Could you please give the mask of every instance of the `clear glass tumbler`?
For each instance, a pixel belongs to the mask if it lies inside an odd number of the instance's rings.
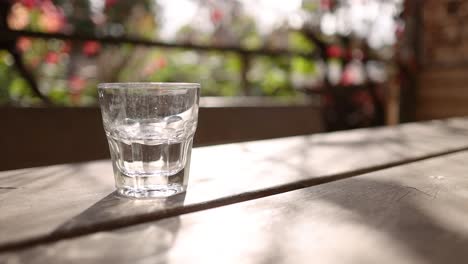
[[[195,83],[103,83],[98,86],[99,97],[104,127],[108,140],[112,161],[117,191],[122,195],[135,198],[166,197],[185,191],[187,187],[192,143],[197,124],[200,85]]]

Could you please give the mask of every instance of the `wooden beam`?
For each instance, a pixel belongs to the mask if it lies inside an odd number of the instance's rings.
[[[174,49],[188,49],[205,52],[211,52],[215,51],[224,52],[232,52],[249,55],[282,56],[296,56],[313,57],[317,55],[313,53],[294,52],[286,50],[274,49],[276,50],[260,49],[248,49],[235,46],[217,46],[209,45],[211,46],[198,45],[190,43],[169,43],[144,39],[139,38],[127,37],[95,36],[79,34],[49,33],[21,30],[1,30],[0,33],[2,36],[17,37],[28,37],[48,39],[56,39],[78,41],[98,41],[105,44],[120,44],[124,43],[144,46],[165,48]]]

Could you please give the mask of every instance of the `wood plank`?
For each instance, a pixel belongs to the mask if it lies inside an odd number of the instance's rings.
[[[449,104],[431,101],[427,102],[422,103],[422,102],[418,105],[418,109],[416,111],[416,116],[417,120],[425,120],[438,119],[447,118],[455,116],[464,116],[468,115],[468,107],[464,104],[457,104],[455,103]]]
[[[467,76],[466,75],[466,71],[468,67],[463,68],[461,67],[452,68],[446,67],[429,67],[428,65],[420,75],[420,79],[422,82],[426,82],[431,83],[431,81],[436,80],[444,80],[448,81],[455,80],[466,80]]]
[[[307,105],[281,106],[270,106],[257,107],[252,106],[234,107],[223,107],[201,108],[200,110],[198,126],[194,144],[200,146],[264,139],[308,134],[322,132],[323,128],[320,108]]]
[[[468,176],[468,152],[461,152],[375,172],[342,180],[246,202],[166,219],[107,232],[101,232],[82,237],[39,246],[20,251],[11,252],[0,255],[8,263],[27,263],[31,262],[50,263],[206,263],[383,263],[461,263],[468,258]]]
[[[465,74],[467,67],[463,67],[450,68],[439,68],[427,69],[421,73],[420,80],[420,88],[417,95],[418,99],[416,111],[416,116],[417,120],[423,120],[459,116],[468,114],[468,108],[466,102],[468,96],[467,75]]]
[[[439,80],[433,80],[420,83],[420,89],[418,89],[418,93],[422,95],[437,96],[442,96],[449,95],[447,96],[458,95],[466,95],[468,88],[467,81],[468,83],[468,78],[467,78],[463,80],[452,80],[449,82],[443,79]]]
[[[468,119],[459,118],[450,120],[408,124],[391,128],[365,129],[326,134],[322,134],[200,148],[193,150],[193,156],[189,190],[185,196],[175,197],[164,202],[150,200],[138,201],[119,198],[113,195],[113,180],[110,162],[106,161],[10,171],[0,173],[0,226],[4,227],[0,239],[0,248],[4,250],[15,247],[28,246],[38,243],[86,234],[105,229],[110,229],[153,220],[279,193],[355,175],[366,172],[447,153],[468,149]]]
[[[425,102],[426,98],[431,99],[440,99],[444,100],[448,99],[452,100],[453,99],[462,99],[466,100],[468,96],[468,83],[464,82],[463,86],[462,84],[451,86],[440,86],[433,84],[425,86],[423,84],[421,89],[418,90],[418,95],[420,99],[419,100]]]

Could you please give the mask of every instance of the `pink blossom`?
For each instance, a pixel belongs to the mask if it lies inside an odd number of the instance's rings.
[[[105,2],[105,6],[106,8],[111,7],[117,3],[117,0],[106,0]]]
[[[71,93],[73,94],[76,93],[80,93],[85,87],[86,81],[82,78],[76,75],[74,75],[70,77],[68,81]]]
[[[216,24],[217,23],[218,23],[222,20],[223,16],[224,16],[222,11],[218,9],[214,9],[211,13],[211,16],[210,17],[212,22]]]
[[[51,64],[56,64],[58,62],[59,58],[58,54],[55,52],[48,52],[45,57],[45,62]]]
[[[328,47],[326,52],[328,56],[334,58],[341,57],[343,54],[342,50],[339,46],[333,45]]]
[[[30,48],[32,44],[31,39],[26,37],[20,37],[17,41],[16,46],[19,51],[24,52]]]
[[[100,43],[99,43],[95,41],[88,41],[84,43],[82,50],[85,55],[90,56],[96,55],[100,50],[101,46]]]

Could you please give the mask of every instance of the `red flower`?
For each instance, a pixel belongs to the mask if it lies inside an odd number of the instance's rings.
[[[117,0],[106,0],[105,3],[105,7],[107,8],[112,6],[116,4],[117,2]]]
[[[65,24],[65,17],[62,10],[58,8],[49,0],[50,1],[43,1],[41,5],[41,9],[42,13],[40,17],[39,18],[39,23],[43,29],[48,32],[57,32],[61,30],[64,26]]]
[[[342,74],[341,81],[340,81],[342,85],[346,86],[351,85],[355,82],[355,79],[354,72],[348,69],[345,69]]]
[[[211,13],[211,21],[214,23],[218,23],[222,20],[223,16],[223,15],[222,11],[218,9],[214,9]]]
[[[160,57],[155,60],[155,64],[158,69],[164,68],[167,64],[167,62],[165,58],[164,57]]]
[[[332,0],[321,0],[320,2],[320,6],[322,10],[330,10],[332,5]]]
[[[46,64],[47,63],[52,64],[56,64],[58,62],[59,58],[58,54],[55,52],[48,52],[45,57]]]
[[[80,102],[82,96],[82,92],[85,87],[86,83],[86,80],[78,76],[74,75],[70,77],[68,81],[69,85],[70,95],[71,102],[76,105]]]
[[[20,30],[23,29],[29,25],[30,21],[30,12],[27,7],[19,3],[17,3],[12,6],[10,13],[7,18],[9,27],[12,29]]]
[[[85,42],[82,49],[84,54],[88,56],[92,56],[96,55],[99,51],[101,47],[101,46],[98,42],[94,41],[89,41]]]
[[[333,45],[328,47],[326,52],[328,57],[337,58],[342,56],[342,51],[340,47],[335,45]]]
[[[78,76],[74,75],[75,76],[71,76],[68,81],[71,93],[78,93],[85,88],[86,81],[82,78]]]
[[[16,46],[19,51],[24,52],[30,48],[32,43],[30,38],[24,37],[20,37],[17,41]]]
[[[21,4],[29,9],[34,8],[38,3],[38,1],[34,0],[21,0]]]
[[[167,62],[166,58],[162,57],[157,57],[152,61],[144,68],[143,73],[145,75],[150,75],[154,73],[156,71],[167,66]]]

